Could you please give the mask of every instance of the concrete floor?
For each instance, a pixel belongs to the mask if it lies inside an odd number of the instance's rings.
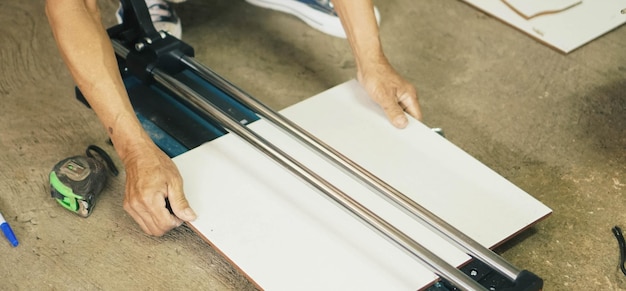
[[[545,290],[626,290],[626,278],[618,269],[618,247],[610,229],[616,225],[626,226],[626,27],[620,28],[565,56],[459,1],[454,0],[376,1],[382,15],[381,31],[386,53],[398,70],[418,87],[427,125],[445,128],[448,139],[553,209],[553,215],[497,250],[515,265],[535,273],[545,279]],[[187,227],[181,227],[158,239],[144,235],[122,208],[124,175],[108,184],[92,217],[83,220],[63,210],[50,198],[47,175],[54,164],[64,157],[82,153],[89,143],[106,147],[106,134],[93,113],[74,99],[73,83],[58,54],[46,20],[42,1],[0,1],[0,94],[2,102],[0,128],[0,208],[19,237],[21,245],[13,250],[6,242],[0,241],[0,290],[56,290],[71,289],[144,290],[167,289],[252,290],[251,284]],[[320,34],[291,16],[254,7],[242,1],[191,1],[177,7],[183,19],[184,39],[197,49],[197,59],[277,110],[352,78],[356,68],[346,41]],[[101,2],[105,24],[112,24],[116,1]]]

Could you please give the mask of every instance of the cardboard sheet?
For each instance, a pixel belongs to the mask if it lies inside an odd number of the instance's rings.
[[[462,0],[469,4],[511,25],[544,43],[563,52],[568,53],[618,27],[626,22],[626,16],[620,11],[626,7],[626,0],[584,0],[579,4],[559,12],[539,15],[528,19],[519,14],[502,0]]]
[[[185,193],[199,217],[191,226],[260,287],[266,290],[417,290],[433,282],[437,277],[415,259],[403,252],[298,178],[233,134],[229,134],[174,158],[184,178]],[[412,120],[407,129],[399,130],[392,127],[356,81],[352,80],[281,111],[286,116],[485,246],[492,247],[551,213],[550,209],[417,121]],[[312,169],[447,261],[457,266],[468,260],[467,256],[354,180],[265,121],[260,120],[248,126]]]

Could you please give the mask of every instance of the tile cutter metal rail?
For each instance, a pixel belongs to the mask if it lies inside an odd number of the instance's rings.
[[[154,141],[172,157],[181,151],[180,146],[189,148],[228,132],[235,134],[309,184],[393,244],[422,263],[452,288],[458,290],[486,290],[495,286],[485,286],[455,267],[449,264],[389,223],[300,163],[244,125],[262,117],[369,187],[405,213],[435,232],[476,260],[483,263],[497,272],[508,282],[496,290],[540,290],[543,285],[542,279],[528,271],[518,269],[489,249],[484,247],[343,155],[270,108],[261,103],[194,59],[193,48],[181,41],[163,32],[157,32],[152,24],[148,10],[143,0],[122,0],[124,12],[124,23],[108,29],[120,65],[120,69],[137,113],[145,127],[155,122],[183,124],[179,128],[200,126],[200,136],[194,141],[184,140],[185,132],[165,131],[181,142],[172,149],[164,142]],[[151,105],[136,95],[155,95],[153,91],[148,93],[145,88],[158,92],[156,95],[175,96],[165,98],[168,104],[156,110],[166,114],[166,118],[150,116]],[[172,113],[167,117],[166,111],[178,111],[195,117],[187,120],[176,119]],[[132,88],[139,90],[133,94]]]

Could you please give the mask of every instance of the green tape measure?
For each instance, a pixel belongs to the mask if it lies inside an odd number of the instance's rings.
[[[86,156],[74,156],[62,160],[55,165],[49,175],[50,183],[51,195],[60,205],[82,217],[88,217],[91,213],[95,205],[96,199],[102,190],[107,180],[107,166],[113,176],[117,176],[118,172],[109,155],[102,149],[94,145],[90,145],[86,151]],[[92,152],[98,153],[95,157]]]

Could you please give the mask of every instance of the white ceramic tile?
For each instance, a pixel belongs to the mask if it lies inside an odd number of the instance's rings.
[[[186,195],[199,217],[191,225],[264,290],[415,290],[431,283],[437,277],[417,261],[365,226],[310,186],[232,134],[228,134],[175,158],[184,180]],[[356,81],[352,80],[286,109],[282,113],[450,223],[486,246],[493,246],[549,214],[551,210],[419,122],[413,120],[405,130],[394,129]],[[320,174],[325,178],[453,265],[458,265],[468,260],[467,256],[350,178],[263,120],[249,125],[257,132]]]

